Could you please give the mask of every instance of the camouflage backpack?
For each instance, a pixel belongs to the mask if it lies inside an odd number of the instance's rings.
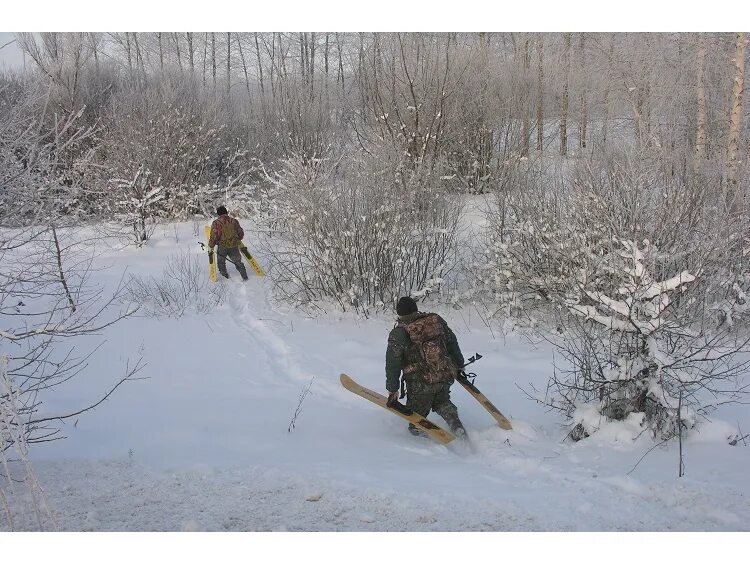
[[[237,248],[241,239],[237,227],[239,226],[239,222],[235,219],[228,216],[224,216],[219,219],[221,226],[221,235],[218,243],[223,247],[228,248]]]
[[[443,325],[438,315],[429,313],[407,323],[399,322],[398,325],[406,331],[411,340],[406,356],[406,366],[402,369],[406,378],[418,375],[429,384],[452,382],[458,371],[458,367],[449,353],[447,348]]]

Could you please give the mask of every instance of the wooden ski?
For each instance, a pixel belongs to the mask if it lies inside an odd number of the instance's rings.
[[[478,388],[471,383],[465,375],[459,374],[456,379],[490,414],[497,422],[500,427],[506,430],[512,430],[512,426],[509,420],[480,392]]]
[[[215,251],[209,248],[208,252],[209,264],[209,277],[212,282],[217,282],[217,271],[216,262]],[[207,246],[210,241],[211,227],[210,225],[206,225],[204,228],[205,233],[207,242]]]
[[[348,390],[364,398],[394,414],[408,421],[420,429],[431,438],[442,444],[446,444],[456,439],[452,434],[433,423],[424,417],[414,412],[403,404],[397,402],[392,408],[387,405],[387,398],[380,394],[362,386],[345,374],[341,374],[340,379],[343,386]]]
[[[241,240],[239,244],[239,249],[241,253],[246,259],[256,275],[261,276],[265,276],[265,273],[258,263],[250,253],[244,243]]]

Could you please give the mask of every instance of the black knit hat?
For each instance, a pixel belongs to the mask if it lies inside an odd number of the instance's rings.
[[[406,296],[400,298],[397,303],[396,309],[398,316],[405,316],[414,313],[418,311],[418,307],[415,301],[410,297]]]
[[[216,210],[218,215],[227,215],[228,213],[228,212],[225,206],[221,205]]]

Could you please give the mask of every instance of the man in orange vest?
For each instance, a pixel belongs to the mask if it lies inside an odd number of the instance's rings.
[[[221,205],[217,209],[218,218],[212,222],[209,246],[211,250],[217,245],[217,254],[218,258],[217,262],[218,270],[224,278],[230,278],[226,268],[226,259],[228,258],[233,262],[244,281],[248,281],[248,275],[239,250],[239,245],[244,236],[244,232],[237,219],[230,217],[225,206]]]

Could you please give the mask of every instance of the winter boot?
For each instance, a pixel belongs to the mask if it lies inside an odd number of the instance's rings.
[[[408,429],[411,434],[415,436],[422,437],[426,437],[426,435],[422,430],[415,426],[411,424],[409,424]]]
[[[450,418],[449,424],[451,431],[457,438],[463,439],[467,439],[467,433],[461,421],[457,418]]]

